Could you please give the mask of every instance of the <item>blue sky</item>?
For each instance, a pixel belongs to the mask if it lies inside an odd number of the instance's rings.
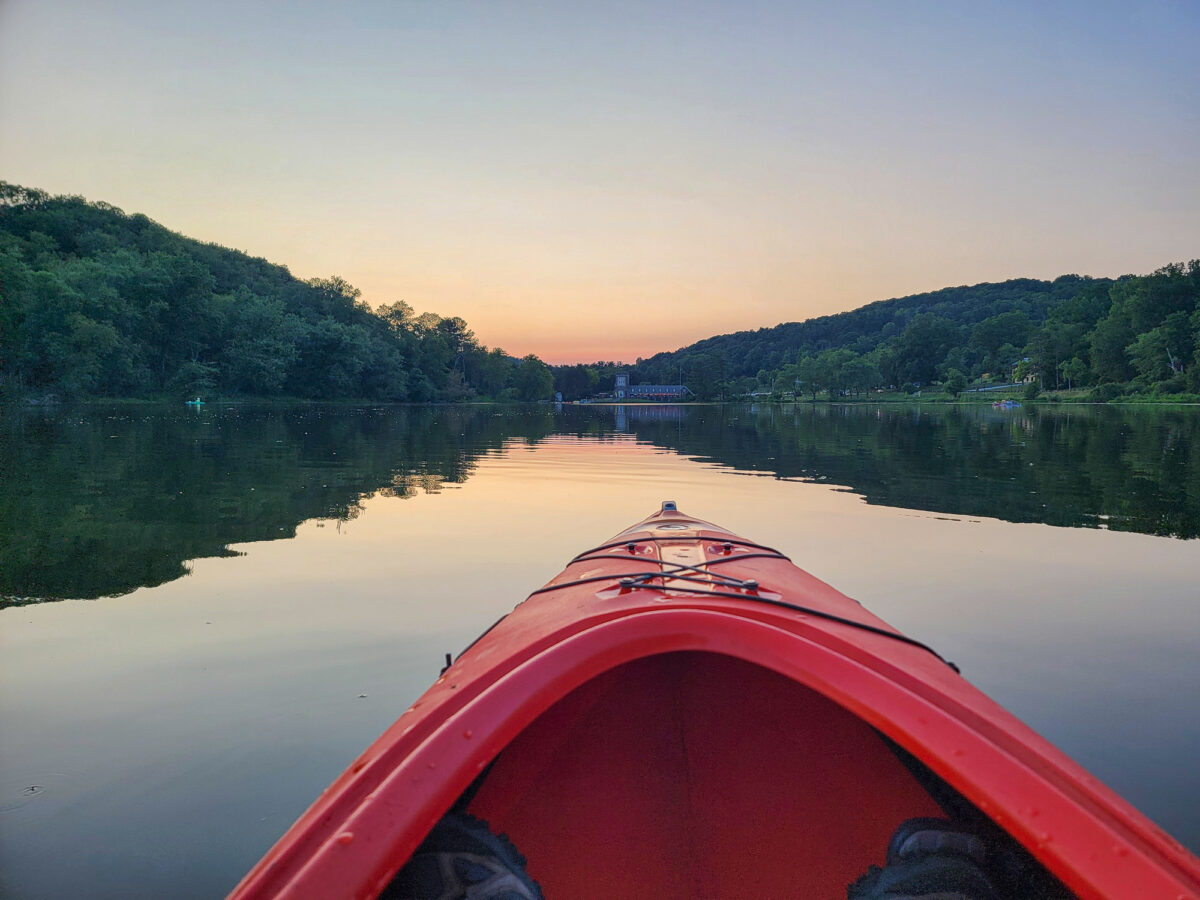
[[[188,234],[280,261],[301,277],[340,273],[374,304],[403,298],[418,309],[465,317],[487,344],[556,361],[643,356],[719,332],[806,318],[921,290],[1021,276],[1142,272],[1200,253],[1200,4],[912,3],[551,4],[547,3],[167,3],[0,0],[0,178],[114,203]]]

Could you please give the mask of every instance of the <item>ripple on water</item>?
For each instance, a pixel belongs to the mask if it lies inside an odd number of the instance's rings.
[[[0,780],[0,815],[11,814],[35,802],[41,802],[47,797],[56,794],[65,782],[69,780],[67,775],[60,773],[43,773],[23,776],[6,776]]]

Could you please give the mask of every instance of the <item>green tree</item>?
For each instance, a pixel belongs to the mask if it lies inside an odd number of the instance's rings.
[[[476,351],[468,355],[469,364],[467,368],[468,378],[478,391],[488,397],[498,398],[504,389],[510,374],[514,368],[513,362],[502,349],[496,348],[489,351]]]
[[[814,357],[804,356],[797,365],[797,372],[798,378],[804,389],[811,394],[811,398],[814,402],[819,391],[826,388],[825,375],[825,369]]]
[[[1053,381],[1056,388],[1059,387],[1060,367],[1062,363],[1081,352],[1083,347],[1083,326],[1050,320],[1034,332],[1027,349],[1030,359],[1044,384]]]
[[[436,327],[439,334],[444,337],[452,352],[456,355],[478,347],[474,333],[468,326],[465,320],[460,317],[441,318]]]
[[[700,400],[713,400],[721,397],[723,384],[728,373],[723,355],[712,353],[704,353],[690,358],[685,367],[687,372],[687,385]]]
[[[1123,278],[1114,285],[1112,291],[1114,305],[1120,306],[1128,317],[1131,328],[1138,335],[1161,325],[1170,314],[1181,312],[1189,314],[1196,308],[1197,296],[1200,291],[1200,260],[1193,260],[1187,264],[1179,263],[1167,265],[1148,276]]]
[[[1141,334],[1126,348],[1127,355],[1142,380],[1149,383],[1169,378],[1184,371],[1184,365],[1194,352],[1194,334],[1188,313],[1180,311],[1169,314],[1159,326]]]
[[[242,285],[235,294],[222,299],[226,308],[224,313],[225,333],[221,355],[221,369],[224,373],[223,386],[237,393],[255,395],[276,395],[280,393],[299,354],[297,342],[304,329],[301,321],[287,313],[283,302],[277,298],[256,296]]]
[[[782,367],[774,378],[769,381],[769,386],[774,393],[782,394],[789,393],[797,394],[801,392],[804,379],[799,365],[792,363]]]
[[[896,346],[898,379],[919,382],[930,382],[936,379],[938,367],[945,358],[948,352],[960,339],[958,328],[949,319],[931,314],[923,313],[914,317],[901,334]]]
[[[525,401],[534,401],[548,399],[552,396],[554,388],[554,379],[548,367],[536,355],[530,354],[521,359],[513,374],[513,383],[518,399]]]
[[[376,313],[387,325],[392,332],[398,335],[408,334],[413,331],[416,315],[411,305],[401,299],[390,304],[383,304],[377,308]]]
[[[952,396],[956,398],[965,388],[967,384],[966,378],[962,372],[956,369],[950,369],[947,374],[947,377],[944,383],[944,390]]]
[[[1014,365],[1022,359],[1022,353],[1021,349],[1011,344],[1005,343],[997,351],[995,357],[995,364],[990,370],[992,374],[1006,381],[1013,377]]]
[[[352,285],[340,276],[332,275],[325,278],[316,277],[308,280],[307,284],[316,290],[318,298],[323,302],[326,312],[335,314],[355,305],[361,297],[361,291]]]
[[[1008,376],[1011,362],[1010,354],[1001,353],[1001,348],[1007,346],[1020,347],[1025,345],[1033,326],[1027,314],[1022,311],[1010,311],[986,318],[978,323],[972,328],[969,345],[981,354],[985,371]]]
[[[1089,339],[1093,374],[1098,382],[1125,382],[1133,375],[1125,349],[1135,337],[1126,315],[1119,310],[1113,312],[1098,322]]]
[[[360,375],[368,362],[370,342],[366,333],[360,326],[344,324],[332,318],[323,318],[306,326],[298,341],[298,362],[291,372],[289,392],[320,399],[350,398],[360,396],[357,390]]]
[[[1188,373],[1188,386],[1191,391],[1200,393],[1200,307],[1191,315],[1191,324],[1194,348],[1193,363]]]
[[[571,366],[565,366],[554,369],[555,375],[555,390],[563,394],[564,399],[575,400],[590,396],[597,391],[596,386],[599,380],[599,375],[595,368],[582,364]]]
[[[1060,364],[1059,369],[1062,378],[1066,379],[1068,390],[1083,385],[1086,381],[1090,372],[1088,365],[1081,359],[1076,356]]]

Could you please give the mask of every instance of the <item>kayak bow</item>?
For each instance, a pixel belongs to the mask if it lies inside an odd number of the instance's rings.
[[[976,816],[1013,840],[1071,891],[1083,898],[1200,898],[1200,861],[1113,792],[971,685],[930,648],[896,631],[852,600],[793,565],[783,554],[680,512],[668,501],[662,510],[577,558],[461,654],[423,695],[323,793],[233,891],[232,898],[377,896],[447,809],[463,808],[512,838],[548,897],[838,897],[870,864],[880,864],[890,833],[912,816]]]

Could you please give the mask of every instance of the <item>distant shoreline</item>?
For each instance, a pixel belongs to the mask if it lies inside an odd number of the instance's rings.
[[[228,407],[246,405],[269,406],[359,406],[421,408],[487,406],[522,408],[564,405],[602,407],[698,406],[717,405],[888,405],[991,406],[998,401],[1015,401],[1023,407],[1088,406],[1114,406],[1189,407],[1200,406],[1200,399],[1190,398],[1176,400],[1142,397],[1121,397],[1106,401],[1089,400],[1085,395],[1075,396],[1043,395],[1031,400],[1024,399],[1020,394],[976,396],[953,398],[940,394],[928,396],[899,396],[819,398],[773,398],[769,397],[679,402],[631,400],[559,401],[468,400],[460,401],[381,401],[364,398],[318,399],[243,396],[205,400],[200,407],[186,405],[183,401],[165,398],[101,397],[77,398],[16,398],[0,404],[0,410],[17,408],[28,410],[93,405],[130,406],[177,406],[199,412],[206,406]]]

